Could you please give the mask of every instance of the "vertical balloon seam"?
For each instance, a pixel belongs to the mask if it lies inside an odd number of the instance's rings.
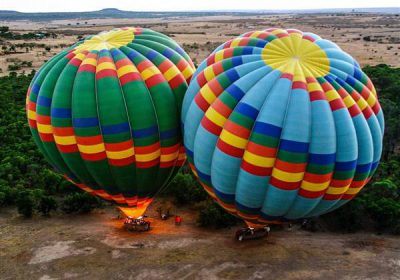
[[[256,118],[253,123],[252,127],[249,133],[249,135],[244,152],[245,153],[246,151],[255,127],[256,123],[261,112],[262,112],[266,105],[269,98],[271,98],[271,93],[273,90],[277,85],[277,81],[281,79],[288,79],[282,71],[279,71],[280,75],[276,78],[275,82],[269,90],[263,102]],[[269,181],[272,174],[272,171],[268,179],[268,183],[266,185],[263,201],[258,210],[258,213],[255,213],[256,217],[251,219],[248,219],[256,223],[260,220],[264,220],[266,219],[262,217],[264,213],[262,212],[262,208],[264,203],[266,200],[268,193],[269,187],[270,189]],[[273,171],[273,169],[276,163],[277,157],[279,151],[280,141],[281,137],[280,136],[276,147],[274,165],[272,168]],[[244,157],[242,157],[241,161],[241,165],[239,171],[243,170],[242,166],[243,166]],[[286,108],[288,107],[291,99],[290,98],[290,93],[287,101]],[[287,111],[286,111],[283,122],[282,127],[283,128],[284,126],[285,121],[287,113]],[[240,209],[238,212],[240,217],[241,216],[245,218],[246,218],[246,215],[240,214]],[[283,132],[283,129],[281,130],[281,136]],[[277,71],[279,70],[272,70],[272,72]],[[291,79],[291,85],[293,81]]]
[[[54,89],[62,71],[67,63],[69,62],[71,57],[70,53],[69,53],[58,61],[49,71],[44,79],[39,92],[38,99],[38,105],[37,109],[38,117],[38,126],[39,136],[43,144],[43,146],[46,151],[51,159],[58,165],[60,169],[64,174],[68,174],[73,179],[77,180],[75,175],[66,164],[63,159],[57,146],[54,137],[54,133],[53,128],[51,124],[51,106],[53,99]],[[44,110],[49,112],[39,112]],[[49,86],[52,90],[47,89]]]

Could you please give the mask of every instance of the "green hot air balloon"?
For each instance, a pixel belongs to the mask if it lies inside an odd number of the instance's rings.
[[[170,181],[174,173],[185,161],[179,118],[182,101],[195,67],[188,56],[178,44],[167,36],[149,29],[135,28],[120,28],[88,37],[56,55],[42,66],[33,79],[27,93],[27,114],[30,128],[36,144],[53,167],[81,189],[116,203],[129,214],[138,216],[143,213],[155,194]]]

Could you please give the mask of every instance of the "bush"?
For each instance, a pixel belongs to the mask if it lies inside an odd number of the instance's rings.
[[[322,221],[327,224],[330,229],[345,232],[354,232],[362,229],[373,228],[379,231],[383,231],[395,234],[400,234],[400,188],[389,179],[385,179],[366,186],[356,198],[342,207],[328,214],[321,217]]]
[[[200,206],[201,210],[200,211],[198,220],[198,224],[203,227],[222,228],[233,226],[237,224],[238,220],[237,218],[228,213],[222,208],[212,200],[207,200]]]
[[[208,197],[206,193],[203,188],[191,174],[186,174],[178,173],[175,177],[171,182],[164,194],[174,196],[176,203],[182,205],[194,203],[199,202],[204,200]]]
[[[58,205],[57,206],[57,202],[53,197],[49,196],[42,196],[39,201],[37,208],[37,210],[45,216],[49,216],[49,213],[56,210]]]
[[[18,213],[22,215],[26,218],[28,218],[32,217],[33,212],[34,208],[34,199],[30,191],[24,190],[20,192],[19,193],[16,201],[18,212]]]
[[[5,185],[0,185],[0,195],[2,198],[0,201],[0,205],[11,205],[15,203],[16,201],[17,195],[19,191],[19,190],[15,188],[11,188]]]
[[[101,206],[101,203],[99,199],[87,193],[82,192],[80,193],[75,193],[67,195],[62,204],[61,208],[63,212],[68,213],[87,213],[91,211],[95,208]]]

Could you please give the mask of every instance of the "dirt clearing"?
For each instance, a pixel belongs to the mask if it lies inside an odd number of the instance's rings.
[[[115,210],[110,207],[92,214],[72,216],[59,215],[48,218],[36,217],[31,220],[21,219],[12,208],[0,215],[0,279],[206,279],[354,279],[400,279],[400,239],[392,236],[381,236],[370,234],[359,234],[309,233],[295,228],[291,230],[272,231],[272,235],[267,239],[248,241],[241,243],[234,241],[233,236],[236,228],[221,230],[207,230],[196,227],[194,212],[179,210],[184,222],[181,226],[175,226],[172,218],[166,221],[159,220],[153,208],[148,212],[153,229],[146,233],[128,233],[122,229],[123,221],[116,219]]]

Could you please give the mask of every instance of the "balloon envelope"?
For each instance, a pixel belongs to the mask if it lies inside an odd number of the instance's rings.
[[[295,30],[269,29],[244,34],[220,46],[202,63],[194,74],[183,103],[182,118],[184,125],[184,141],[189,163],[204,187],[212,197],[229,212],[249,222],[262,224],[285,221],[319,215],[336,209],[354,197],[368,181],[376,169],[381,155],[384,126],[383,114],[373,85],[355,60],[335,44],[316,35]]]
[[[27,115],[32,134],[37,145],[52,166],[81,188],[105,199],[112,200],[123,206],[138,207],[135,211],[140,214],[159,190],[168,183],[176,169],[183,164],[185,158],[183,150],[179,118],[183,97],[194,70],[193,64],[188,56],[178,44],[165,35],[148,29],[134,28],[120,28],[88,37],[56,55],[42,66],[32,81],[27,94]]]

